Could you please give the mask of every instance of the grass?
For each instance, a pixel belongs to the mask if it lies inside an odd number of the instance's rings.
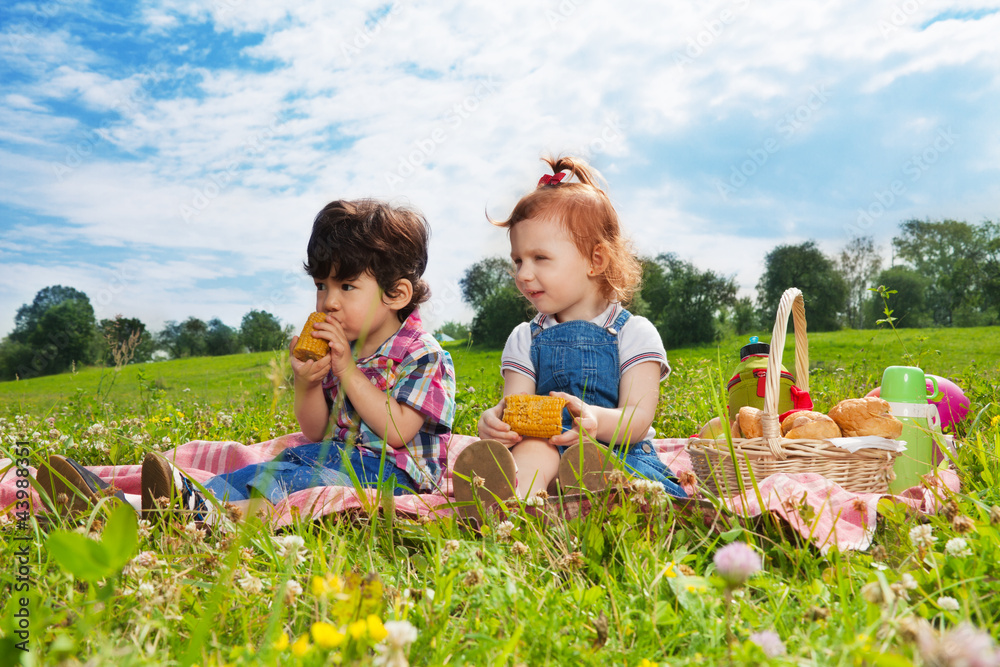
[[[524,507],[475,536],[448,520],[426,523],[363,513],[303,521],[278,535],[252,518],[234,530],[207,537],[191,526],[174,530],[130,522],[103,503],[75,521],[29,522],[27,532],[5,521],[0,624],[0,664],[234,665],[291,664],[391,664],[391,641],[410,623],[417,637],[398,652],[415,665],[717,664],[930,665],[917,648],[965,622],[991,630],[1000,624],[1000,490],[1000,354],[993,329],[902,331],[902,344],[886,330],[810,334],[811,390],[820,408],[868,392],[887,364],[914,363],[955,380],[972,400],[972,416],[959,430],[964,444],[956,461],[964,486],[943,513],[927,518],[932,541],[922,542],[913,516],[889,503],[881,505],[875,548],[866,552],[820,553],[770,518],[719,531],[638,493],[626,494],[621,505],[569,521],[545,521]],[[276,355],[256,354],[99,369],[0,385],[0,456],[17,453],[14,442],[28,440],[33,464],[48,452],[67,452],[86,463],[135,463],[148,449],[164,449],[195,438],[255,442],[295,430],[286,364]],[[662,437],[688,436],[711,416],[721,377],[733,367],[740,340],[671,352],[672,378],[663,386],[655,426]],[[478,414],[500,396],[499,351],[451,344],[459,385],[456,431],[473,434]],[[713,554],[729,542],[749,542],[763,557],[763,571],[729,597],[713,563]],[[26,547],[31,578],[25,597],[31,661],[15,648],[22,594],[16,594],[18,550]],[[764,629],[778,633],[788,656],[769,658],[749,636]]]

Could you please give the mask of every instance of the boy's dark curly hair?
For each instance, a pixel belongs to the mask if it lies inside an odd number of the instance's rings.
[[[401,323],[422,303],[430,297],[429,285],[421,278],[427,264],[430,229],[425,217],[415,210],[392,206],[384,202],[370,199],[353,200],[338,200],[327,204],[316,217],[307,248],[307,260],[304,264],[305,272],[315,279],[324,280],[330,276],[339,281],[349,280],[369,272],[387,295],[393,296],[396,284],[401,279],[408,279],[414,288],[410,303],[396,313]]]

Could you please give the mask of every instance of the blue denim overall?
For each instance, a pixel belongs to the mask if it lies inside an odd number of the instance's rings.
[[[617,408],[619,403],[620,367],[618,341],[618,333],[631,315],[624,309],[607,329],[588,321],[576,320],[560,323],[544,329],[535,322],[531,323],[532,341],[529,355],[536,372],[536,395],[547,395],[552,391],[561,391],[580,398],[586,403],[607,408]],[[679,497],[687,497],[673,474],[659,459],[651,442],[644,440],[627,447],[620,445],[614,447],[615,454],[623,460],[628,471],[664,484],[667,493]],[[563,429],[574,428],[572,419],[567,410],[563,417]]]

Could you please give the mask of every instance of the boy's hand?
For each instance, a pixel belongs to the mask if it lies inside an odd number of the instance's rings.
[[[292,353],[299,338],[297,335],[292,337],[289,348],[290,360],[294,375],[296,384],[301,382],[311,386],[321,382],[329,373],[331,369],[331,357],[329,354],[317,360],[310,360],[302,361],[296,358]]]
[[[550,392],[549,396],[561,397],[567,401],[566,408],[574,418],[575,428],[549,438],[548,443],[555,446],[567,446],[580,442],[580,430],[592,436],[598,431],[598,419],[590,406],[577,397],[563,392]]]
[[[355,370],[356,366],[351,350],[350,342],[347,338],[342,326],[328,314],[327,322],[319,324],[321,333],[326,334],[321,336],[328,341],[330,348],[330,366],[334,375],[343,380],[344,376]]]
[[[505,406],[505,399],[502,398],[499,403],[483,412],[478,423],[478,433],[480,438],[497,440],[509,448],[520,442],[523,438],[511,429],[510,425],[501,420]]]

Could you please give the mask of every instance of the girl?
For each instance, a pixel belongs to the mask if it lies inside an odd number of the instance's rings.
[[[555,173],[543,176],[535,189],[520,200],[507,220],[492,223],[508,230],[517,287],[539,313],[529,322],[519,324],[509,336],[501,359],[505,395],[528,394],[560,396],[567,401],[562,433],[547,439],[521,437],[502,421],[505,399],[485,411],[478,422],[479,440],[461,453],[456,462],[455,496],[460,502],[510,497],[515,476],[517,494],[524,498],[547,487],[558,477],[561,484],[582,480],[592,491],[601,487],[608,454],[592,440],[609,445],[630,471],[662,483],[669,494],[684,498],[685,493],[658,458],[650,441],[660,382],[670,374],[664,347],[655,327],[645,318],[632,315],[623,307],[641,283],[641,267],[622,235],[617,215],[594,170],[580,159],[544,159]]]

